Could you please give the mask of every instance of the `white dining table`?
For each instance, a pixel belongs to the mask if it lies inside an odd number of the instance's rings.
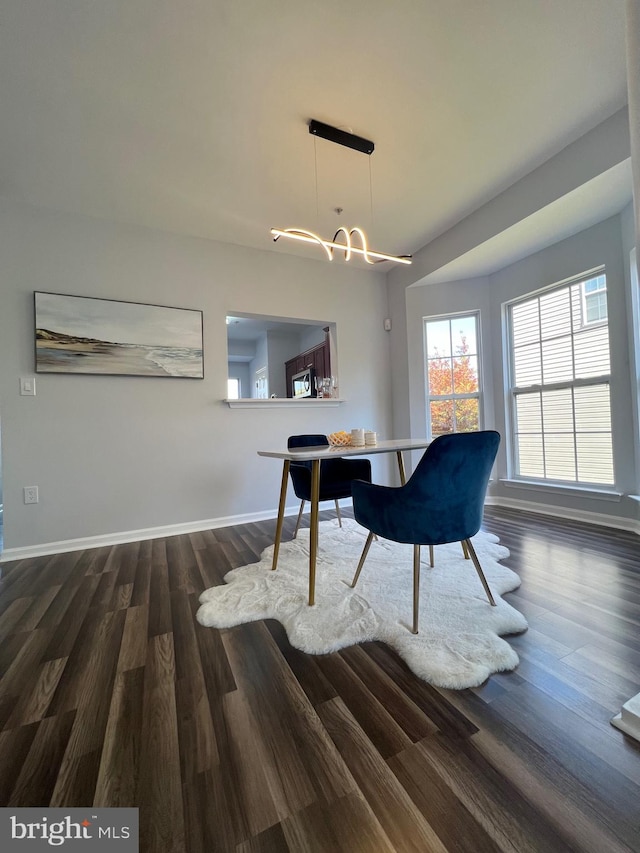
[[[291,462],[307,461],[312,463],[311,472],[311,503],[309,565],[309,593],[308,602],[311,607],[315,601],[316,564],[318,544],[320,474],[320,464],[322,460],[340,457],[359,456],[395,452],[397,457],[401,484],[406,482],[405,466],[402,453],[411,451],[425,449],[432,441],[428,439],[394,439],[378,441],[375,445],[357,447],[349,446],[313,446],[287,449],[258,451],[259,456],[269,457],[283,460],[283,468],[276,531],[271,569],[276,571],[284,517],[289,471]]]

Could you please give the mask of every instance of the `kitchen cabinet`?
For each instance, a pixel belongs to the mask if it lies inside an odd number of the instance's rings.
[[[287,397],[292,397],[292,380],[293,376],[310,367],[314,370],[315,376],[324,377],[331,375],[330,347],[328,333],[327,331],[324,342],[300,354],[285,362]]]

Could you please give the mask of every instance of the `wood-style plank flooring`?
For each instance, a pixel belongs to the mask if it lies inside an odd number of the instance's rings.
[[[610,725],[610,719],[640,688],[640,539],[632,534],[495,508],[486,509],[485,528],[497,534],[512,554],[504,562],[521,575],[522,587],[505,597],[528,617],[530,630],[510,639],[522,661],[515,672],[495,675],[477,690],[437,690],[415,677],[392,651],[377,642],[314,658],[292,649],[279,623],[261,622],[223,631],[201,628],[194,619],[201,590],[221,582],[227,570],[255,560],[274,537],[274,521],[4,564],[0,596],[0,806],[136,806],[140,808],[141,850],[155,853],[228,851],[248,853],[334,853],[534,851],[640,851],[640,745]]]

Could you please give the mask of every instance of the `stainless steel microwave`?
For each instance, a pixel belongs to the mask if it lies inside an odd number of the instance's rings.
[[[292,397],[296,398],[311,397],[316,397],[315,378],[315,372],[312,366],[302,371],[292,377]]]

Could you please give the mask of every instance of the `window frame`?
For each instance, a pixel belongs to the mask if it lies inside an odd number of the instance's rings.
[[[423,338],[423,374],[425,402],[426,437],[431,440],[434,438],[432,427],[430,404],[432,400],[449,401],[472,399],[478,399],[478,430],[484,429],[484,404],[482,358],[481,323],[481,310],[472,310],[473,311],[452,312],[444,314],[424,316],[422,320]],[[476,347],[475,357],[477,362],[478,391],[460,394],[453,393],[445,395],[431,395],[429,388],[429,353],[427,347],[427,323],[449,321],[450,338],[451,340],[451,323],[456,320],[465,319],[470,317],[475,319]],[[454,420],[455,418],[455,405],[454,407]],[[455,357],[452,352],[451,358]]]
[[[598,324],[608,323],[609,314],[608,309],[608,291],[606,279],[606,274],[604,270],[598,274],[589,276],[581,281],[581,295],[582,317],[581,323],[582,327],[592,327]],[[600,318],[593,320],[588,320],[588,297],[603,294],[605,298],[606,314],[605,318]],[[588,292],[586,291],[585,286],[589,281],[597,280],[601,277],[604,277],[605,281],[604,287]]]
[[[606,318],[586,323],[585,283],[602,275],[605,279],[605,287],[593,292],[607,292],[606,269],[604,265],[520,296],[503,304],[503,337],[506,357],[505,386],[505,421],[508,435],[507,454],[508,478],[515,483],[531,483],[541,486],[562,487],[581,490],[587,489],[612,490],[616,488],[615,460],[613,456],[613,424],[610,429],[612,462],[612,481],[606,483],[595,481],[568,480],[520,473],[517,408],[517,397],[522,394],[535,394],[602,385],[606,385],[609,392],[609,416],[613,420],[613,410],[611,404],[611,341],[608,335],[609,357],[609,373],[545,383],[536,383],[524,386],[515,386],[515,352],[513,337],[513,307],[566,288],[570,291],[572,286],[580,284],[580,309],[582,313],[579,326],[571,331],[572,344],[577,331],[609,324],[608,306]],[[573,419],[573,430],[570,434],[574,437],[574,452],[577,456],[575,406],[572,411]],[[541,431],[544,446],[544,420]],[[542,344],[541,334],[536,340]]]

